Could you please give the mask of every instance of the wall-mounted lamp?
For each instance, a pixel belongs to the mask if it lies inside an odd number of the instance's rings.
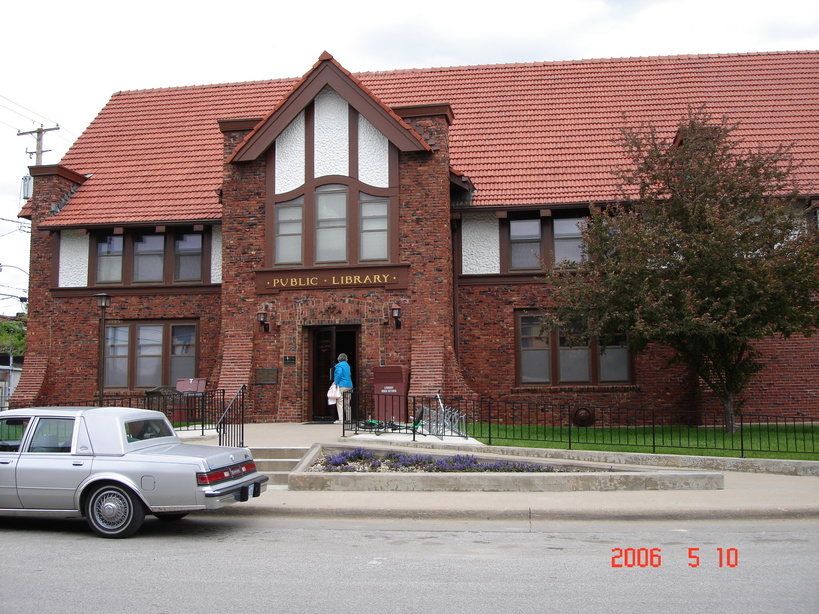
[[[402,311],[401,307],[397,303],[393,303],[391,307],[391,317],[393,318],[394,322],[395,329],[401,329],[401,321],[400,319]]]
[[[263,328],[265,333],[268,333],[270,329],[270,325],[268,319],[269,315],[267,311],[263,310],[257,311],[257,320]]]
[[[109,308],[111,305],[111,296],[105,293],[102,293],[94,295],[96,300],[97,306],[99,308],[102,310]]]

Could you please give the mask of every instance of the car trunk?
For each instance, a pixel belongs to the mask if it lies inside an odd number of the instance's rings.
[[[251,455],[245,448],[231,448],[189,444],[174,444],[148,446],[133,453],[167,456],[173,456],[179,458],[201,459],[205,461],[210,469],[230,466],[252,459]]]

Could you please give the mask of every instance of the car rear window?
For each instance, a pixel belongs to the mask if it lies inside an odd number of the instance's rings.
[[[146,419],[144,420],[133,420],[125,423],[125,431],[128,443],[161,437],[173,436],[173,432],[165,421],[158,419]]]
[[[10,418],[0,420],[0,452],[4,451],[11,452],[18,452],[23,435],[30,418]]]

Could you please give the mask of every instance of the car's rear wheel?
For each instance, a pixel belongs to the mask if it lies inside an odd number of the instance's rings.
[[[123,538],[128,537],[134,533],[142,526],[146,512],[141,502],[130,489],[119,485],[109,484],[96,488],[87,499],[85,509],[88,524],[97,535],[108,538]]]

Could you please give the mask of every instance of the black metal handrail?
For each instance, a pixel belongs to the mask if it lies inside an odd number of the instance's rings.
[[[246,385],[242,385],[221,414],[216,423],[215,427],[219,437],[219,445],[244,447],[244,416],[245,403]]]

